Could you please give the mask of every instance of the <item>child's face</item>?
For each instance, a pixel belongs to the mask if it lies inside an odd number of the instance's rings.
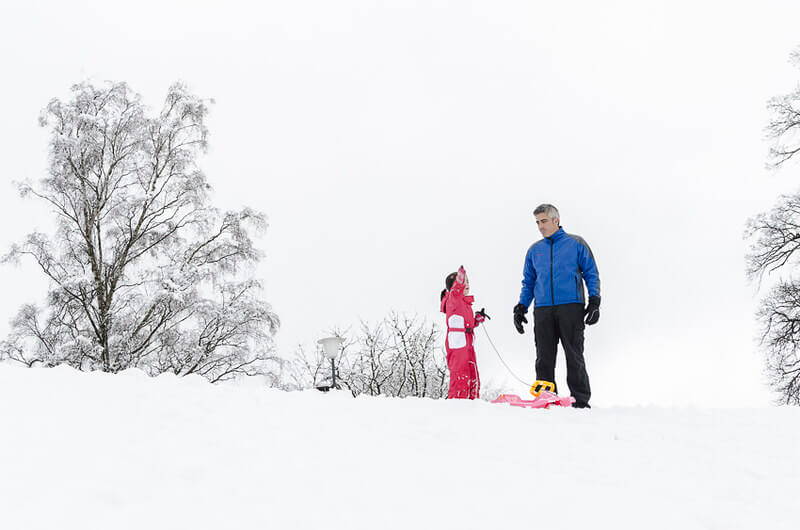
[[[465,283],[464,294],[467,295],[469,294],[470,288],[469,280],[467,276],[465,276]]]

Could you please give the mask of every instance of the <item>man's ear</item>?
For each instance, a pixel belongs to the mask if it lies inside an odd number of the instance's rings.
[[[553,221],[555,225],[560,227],[560,218],[555,218]]]

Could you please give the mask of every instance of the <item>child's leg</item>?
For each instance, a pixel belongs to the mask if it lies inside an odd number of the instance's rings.
[[[465,347],[453,350],[448,350],[447,358],[450,377],[448,399],[469,399],[471,395],[472,367],[474,362],[470,363],[469,349]]]
[[[480,382],[475,352],[473,348],[470,348],[470,358],[468,366],[469,370],[470,380],[469,399],[478,399],[480,390]]]

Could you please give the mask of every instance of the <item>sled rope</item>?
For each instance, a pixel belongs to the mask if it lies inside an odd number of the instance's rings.
[[[531,384],[523,380],[516,375],[506,363],[495,346],[493,342],[490,337],[486,328],[486,324],[484,321],[482,328],[492,348],[502,363],[510,374],[521,383],[530,388]]]

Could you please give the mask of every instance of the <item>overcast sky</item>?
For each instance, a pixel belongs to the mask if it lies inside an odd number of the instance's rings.
[[[770,398],[763,384],[753,316],[759,293],[744,277],[744,223],[749,216],[769,207],[779,192],[796,189],[797,165],[772,174],[764,168],[768,146],[764,139],[767,98],[790,91],[800,79],[786,59],[800,41],[799,1],[614,2],[305,0],[280,2],[24,2],[0,7],[2,194],[2,249],[35,228],[47,228],[46,208],[18,198],[11,181],[42,178],[47,164],[47,131],[37,126],[37,115],[52,97],[68,98],[70,85],[85,79],[125,81],[156,109],[171,83],[182,79],[198,96],[216,99],[209,118],[210,150],[201,163],[216,191],[216,204],[222,208],[255,207],[269,215],[270,228],[260,243],[267,255],[259,273],[266,281],[267,297],[284,322],[276,344],[286,356],[300,343],[310,344],[333,326],[356,328],[360,318],[375,322],[393,309],[443,324],[437,301],[446,274],[465,265],[477,303],[492,316],[486,330],[518,376],[533,380],[533,334],[517,335],[510,314],[517,301],[525,252],[538,237],[531,210],[544,201],[560,208],[564,227],[588,240],[598,262],[604,292],[600,323],[586,332],[586,356],[596,404],[656,404],[741,405],[747,387],[761,404]],[[4,301],[0,306],[0,336],[20,303],[39,300],[46,288],[29,266],[3,266]],[[477,339],[478,362],[484,384],[522,393],[481,334]]]

